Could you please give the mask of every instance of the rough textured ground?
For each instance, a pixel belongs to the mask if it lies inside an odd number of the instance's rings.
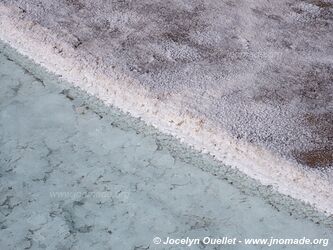
[[[186,150],[176,150],[177,144],[171,142],[164,135],[147,132],[152,130],[113,109],[103,108],[87,95],[68,86],[36,77],[0,53],[0,249],[12,250],[21,249],[96,249],[184,249],[184,246],[161,246],[153,244],[152,239],[159,235],[163,240],[167,237],[237,237],[240,241],[247,237],[318,238],[333,240],[332,221],[324,227],[325,219],[318,214],[312,217],[313,222],[308,220],[314,213],[310,210],[301,216],[301,208],[293,210],[288,198],[278,195],[274,203],[267,189],[265,198],[249,193],[250,187],[236,188],[237,182],[250,184],[246,178],[231,181],[229,173],[213,175],[185,162],[186,155],[192,155]],[[258,249],[259,246],[249,246],[239,243],[231,246],[213,246],[197,245],[187,249]],[[319,249],[323,246],[278,246],[287,249]],[[198,167],[205,168],[211,163],[201,160]],[[253,189],[258,193],[259,186],[252,185]],[[260,246],[260,250],[273,248]],[[186,156],[195,162],[195,157]],[[132,127],[142,127],[138,131]]]
[[[117,69],[138,79],[140,84],[149,90],[151,95],[156,98],[167,99],[177,94],[182,98],[183,111],[188,110],[204,120],[211,119],[235,137],[263,145],[312,167],[330,166],[333,161],[333,103],[332,99],[333,91],[333,14],[332,1],[309,0],[305,1],[177,1],[98,1],[76,0],[47,1],[5,0],[4,4],[20,7],[22,18],[28,18],[52,31],[61,39],[66,39],[78,50],[93,54],[98,62]]]
[[[206,149],[223,160],[227,151],[234,149],[245,158],[237,166],[251,176],[278,187],[283,192],[316,204],[332,200],[331,189],[332,175],[327,174],[329,170],[311,171],[272,160],[271,154],[313,169],[331,168],[333,160],[333,103],[332,99],[333,87],[333,27],[332,0],[288,0],[274,1],[260,0],[224,1],[156,1],[142,0],[138,1],[46,0],[0,0],[0,8],[2,31],[0,37],[23,53],[81,87],[161,128],[167,128],[172,132],[200,149]],[[311,178],[313,171],[317,176]],[[229,158],[235,158],[233,152]]]

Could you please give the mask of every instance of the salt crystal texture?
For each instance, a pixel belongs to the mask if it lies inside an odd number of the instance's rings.
[[[115,105],[165,132],[172,134],[198,149],[213,154],[217,158],[238,168],[250,176],[274,186],[281,192],[312,203],[321,210],[333,213],[332,183],[333,147],[333,1],[311,0],[266,1],[262,0],[222,1],[142,0],[138,1],[64,0],[2,0],[0,4],[0,38],[28,57],[109,104]]]

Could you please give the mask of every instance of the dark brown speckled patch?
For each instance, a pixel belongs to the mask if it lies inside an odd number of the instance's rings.
[[[319,149],[308,151],[299,152],[295,152],[294,155],[296,159],[299,163],[304,164],[312,168],[325,167],[327,167],[331,165],[333,161],[333,148],[331,149]]]

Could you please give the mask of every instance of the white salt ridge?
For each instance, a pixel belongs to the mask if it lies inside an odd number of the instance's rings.
[[[308,112],[316,115],[327,114],[332,117],[332,47],[326,46],[333,43],[332,34],[331,7],[320,7],[310,2],[282,1],[268,4],[262,1],[223,2],[219,1],[193,2],[170,1],[106,3],[101,1],[77,1],[72,6],[63,1],[46,1],[3,1],[0,8],[1,31],[0,37],[23,54],[77,86],[98,97],[106,103],[120,108],[165,132],[174,135],[199,150],[210,153],[220,160],[237,168],[266,185],[272,185],[282,193],[311,203],[321,211],[333,213],[332,175],[330,170],[309,169],[295,163],[293,152],[311,151],[322,145],[331,148],[332,142],[327,131],[321,135],[303,123]],[[317,80],[320,84],[317,98],[308,98],[301,95],[311,96],[308,90]]]
[[[284,249],[317,249],[323,246],[329,248],[333,239],[333,218],[328,218],[306,206],[266,188],[238,173],[232,178],[231,169],[219,164],[179,143],[173,138],[158,132],[144,123],[113,108],[107,107],[95,98],[54,77],[27,59],[0,44],[0,182],[1,189],[0,202],[1,206],[0,221],[0,249],[10,250],[23,249],[92,249],[96,250],[113,249],[178,249],[186,246],[172,245],[153,245],[153,237],[187,237],[203,239],[207,235],[218,238],[225,236],[238,238],[237,244],[229,247],[241,249],[245,248],[244,238],[261,238],[312,239],[325,239],[316,245],[278,245]],[[201,168],[211,169],[221,167],[214,174]],[[246,249],[258,249],[258,245],[247,245]],[[191,249],[203,249],[201,244],[192,246]],[[219,249],[219,244],[205,247]],[[260,249],[273,249],[262,245]]]

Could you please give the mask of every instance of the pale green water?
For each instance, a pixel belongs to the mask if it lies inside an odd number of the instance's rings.
[[[225,166],[219,165],[206,156],[201,156],[181,145],[168,136],[163,135],[139,121],[131,118],[114,109],[105,107],[95,99],[62,83],[58,83],[47,77],[41,81],[3,54],[0,54],[0,229],[0,249],[267,249],[332,249],[332,241],[327,247],[317,246],[246,246],[244,242],[233,245],[206,245],[202,243],[189,247],[182,245],[154,245],[153,238],[158,236],[164,240],[168,237],[177,238],[232,237],[242,241],[246,238],[318,238],[333,239],[332,227],[329,219],[307,209],[304,205],[274,193],[269,187],[260,187],[256,182]],[[32,71],[40,71],[33,64]]]

